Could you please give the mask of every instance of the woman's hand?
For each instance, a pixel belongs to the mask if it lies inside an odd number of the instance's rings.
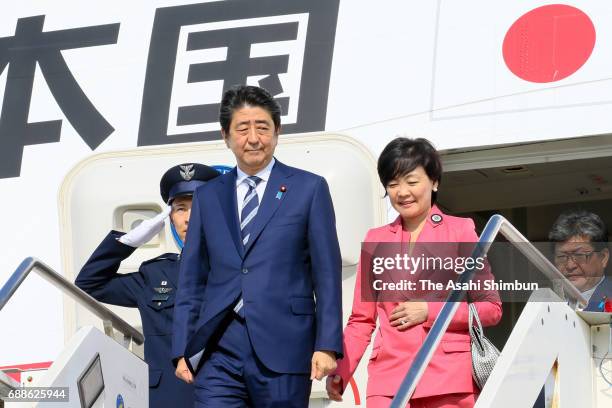
[[[404,331],[411,327],[422,323],[426,321],[428,316],[428,309],[427,302],[423,301],[410,301],[401,303],[394,308],[389,318],[390,325],[397,328],[398,331]]]
[[[328,376],[326,380],[326,388],[328,395],[328,399],[335,401],[342,401],[342,397],[341,390],[342,387],[341,382],[341,377],[338,375],[334,375],[332,376]]]

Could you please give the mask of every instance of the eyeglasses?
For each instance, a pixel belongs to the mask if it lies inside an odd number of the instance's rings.
[[[594,253],[601,252],[598,250],[594,250],[589,252],[564,253],[556,254],[555,257],[555,263],[559,265],[566,265],[570,259],[577,264],[585,264],[589,262],[591,257]]]

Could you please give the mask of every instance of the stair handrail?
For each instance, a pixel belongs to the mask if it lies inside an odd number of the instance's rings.
[[[525,256],[546,276],[555,283],[554,290],[561,298],[569,299],[570,305],[586,307],[587,302],[578,289],[525,237],[506,219],[499,214],[495,214],[488,221],[471,255],[473,259],[486,256],[496,236],[500,233]],[[466,291],[461,289],[455,289],[450,292],[414,359],[389,408],[404,408],[413,394],[417,385],[429,363],[458,308],[465,295]],[[458,277],[457,282],[464,284],[470,282],[475,271],[474,267],[468,268]],[[460,288],[468,285],[459,285]]]
[[[0,312],[8,302],[12,296],[29,275],[31,271],[34,271],[40,276],[71,297],[79,304],[83,306],[103,321],[105,333],[113,338],[113,329],[117,330],[123,334],[123,344],[127,349],[132,341],[139,345],[144,343],[144,337],[142,333],[128,323],[107,307],[102,304],[40,260],[34,257],[26,257],[0,289]]]

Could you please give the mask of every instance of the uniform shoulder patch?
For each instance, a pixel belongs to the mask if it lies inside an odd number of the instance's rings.
[[[140,265],[144,265],[164,260],[177,261],[179,257],[179,255],[175,253],[167,253],[160,255],[157,257],[145,261]]]

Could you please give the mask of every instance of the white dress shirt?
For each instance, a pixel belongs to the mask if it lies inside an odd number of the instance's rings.
[[[601,283],[605,280],[605,276],[602,276],[601,280],[592,288],[586,291],[580,293],[584,296],[587,301],[587,303],[591,301],[590,300],[592,296]]]
[[[250,176],[242,171],[238,165],[237,167],[236,190],[237,197],[238,215],[240,222],[244,199],[248,191],[250,185],[244,180]],[[261,204],[265,190],[268,181],[273,167],[275,163],[275,159],[273,157],[268,165],[257,173],[254,175],[261,179],[256,188],[259,204]]]

